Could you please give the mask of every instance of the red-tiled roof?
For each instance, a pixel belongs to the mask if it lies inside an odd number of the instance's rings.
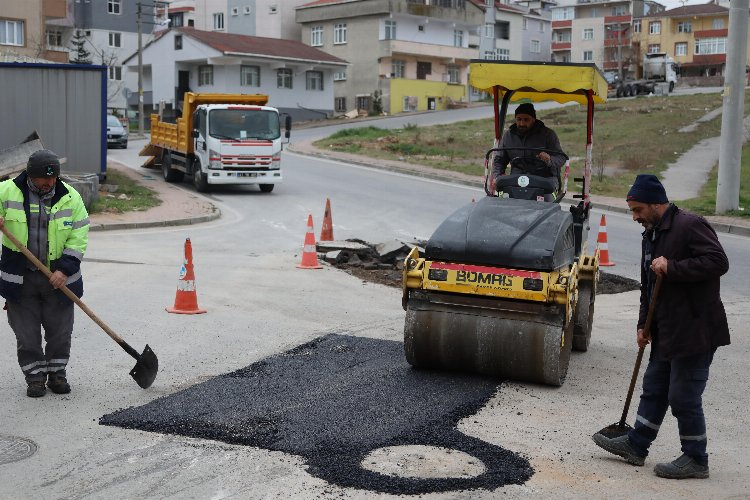
[[[325,52],[297,41],[292,40],[251,36],[218,32],[197,30],[193,28],[183,28],[174,29],[221,52],[230,53],[262,56],[275,58],[303,60],[314,62],[324,62],[338,64],[345,64],[348,62]]]
[[[729,10],[725,7],[712,3],[705,3],[707,4],[687,5],[648,15],[643,17],[677,17],[701,15],[722,14],[728,14]]]

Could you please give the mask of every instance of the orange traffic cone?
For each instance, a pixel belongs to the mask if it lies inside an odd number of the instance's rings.
[[[616,264],[610,261],[609,258],[606,223],[606,219],[604,214],[602,214],[601,218],[599,231],[597,241],[597,247],[600,253],[599,262],[599,266],[613,266]]]
[[[325,211],[320,237],[319,241],[334,241],[333,232],[333,227],[331,215],[330,201],[327,197]]]
[[[297,268],[308,269],[319,269],[323,267],[318,263],[314,233],[312,215],[308,214],[307,230],[304,241],[303,251],[301,263],[295,267]]]
[[[167,307],[166,310],[171,313],[184,314],[199,314],[206,313],[206,310],[198,308],[192,257],[192,246],[189,238],[187,238],[184,246],[185,260],[181,268],[178,283],[175,300],[174,307]]]

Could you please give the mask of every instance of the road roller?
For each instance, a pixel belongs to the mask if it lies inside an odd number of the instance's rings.
[[[421,252],[415,247],[404,261],[402,304],[405,310],[404,345],[406,360],[412,367],[473,372],[506,379],[559,386],[564,383],[572,350],[587,351],[590,341],[599,268],[598,250],[589,248],[590,185],[595,104],[607,101],[607,82],[594,64],[473,60],[470,64],[470,85],[494,97],[495,143],[485,156],[485,191],[488,196],[459,208],[437,227]],[[497,153],[509,104],[520,102],[552,101],[584,105],[587,110],[586,152],[581,176],[572,178],[580,187],[569,202],[565,201],[571,162],[557,178],[531,174],[504,175],[491,183],[492,162]]]

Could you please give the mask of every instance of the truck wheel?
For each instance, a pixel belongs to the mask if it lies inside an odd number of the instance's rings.
[[[172,160],[170,152],[165,150],[162,156],[162,171],[165,182],[171,182],[169,183],[180,182],[183,180],[183,172],[172,168]]]
[[[673,92],[675,84],[675,82],[674,81],[670,81],[669,84],[669,91],[670,93]]]
[[[616,90],[616,97],[619,98],[623,97],[623,88],[622,86],[618,86]]]
[[[260,190],[264,193],[269,193],[273,191],[275,185],[273,184],[259,184],[259,186]]]
[[[207,174],[203,173],[200,169],[200,165],[196,165],[196,167],[193,173],[193,184],[198,192],[204,193],[209,191],[209,185],[207,181]]]
[[[625,91],[625,96],[628,97],[633,96],[635,95],[634,90],[634,89],[631,85],[627,85]]]

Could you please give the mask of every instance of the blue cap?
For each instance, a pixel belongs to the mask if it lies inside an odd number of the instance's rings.
[[[664,187],[656,176],[651,174],[639,174],[636,178],[632,186],[627,194],[626,201],[632,201],[650,204],[665,204],[669,202]]]

